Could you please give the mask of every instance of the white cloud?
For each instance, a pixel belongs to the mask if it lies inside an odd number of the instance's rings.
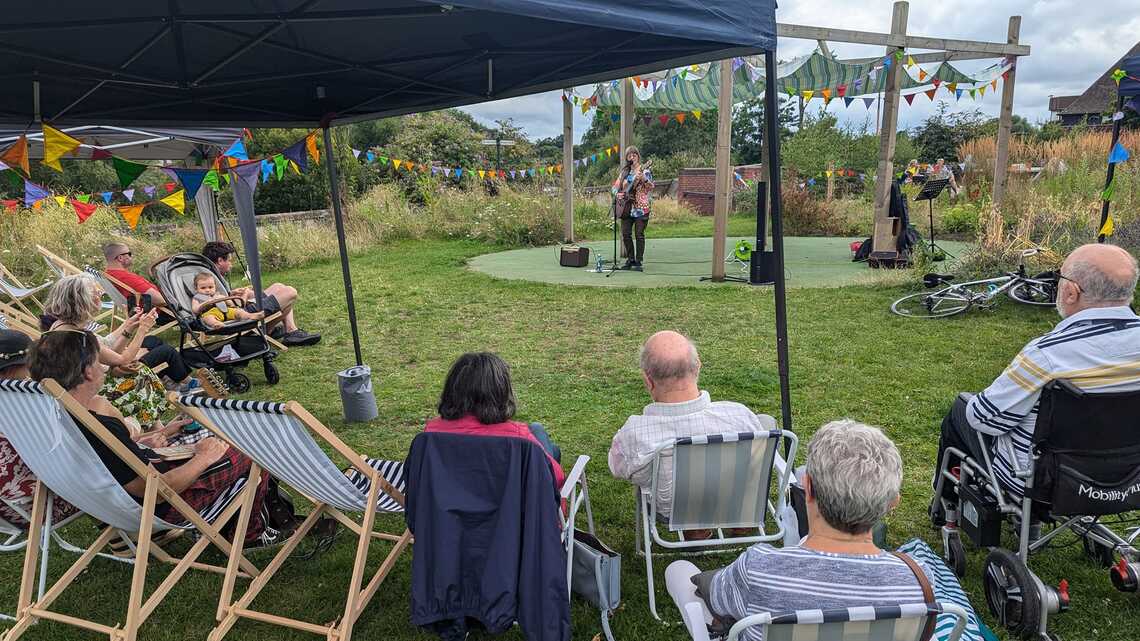
[[[1048,119],[1048,96],[1080,93],[1138,41],[1140,15],[1136,14],[1134,0],[960,0],[940,2],[924,1],[910,3],[908,33],[927,36],[1005,42],[1009,15],[1022,15],[1020,42],[1032,46],[1032,54],[1020,61],[1015,86],[1015,113],[1035,122]],[[883,0],[817,0],[813,2],[788,2],[776,12],[779,22],[882,32],[889,30],[892,4]],[[511,117],[533,137],[551,137],[562,133],[562,116],[559,92],[550,92],[462,108],[487,124],[502,118]],[[911,105],[901,104],[900,127],[914,127],[932,112],[932,104],[920,94]],[[841,101],[832,101],[830,110],[846,122],[858,124],[869,118],[860,101],[845,110]],[[782,59],[809,53],[817,44],[813,41],[781,39],[778,52]],[[832,44],[832,49],[840,58],[882,55],[883,48],[857,45]],[[988,94],[976,103],[964,97],[959,109],[979,108],[988,115],[997,115],[1001,85],[998,94]],[[574,110],[575,139],[579,141],[591,118]],[[994,60],[954,63],[967,73],[986,67]]]

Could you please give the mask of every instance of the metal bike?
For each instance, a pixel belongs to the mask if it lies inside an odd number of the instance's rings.
[[[1020,303],[1038,306],[1055,306],[1058,278],[1054,272],[1047,272],[1029,277],[1025,267],[1025,258],[1037,254],[1039,249],[1022,250],[1017,271],[993,278],[952,284],[953,276],[936,274],[924,275],[924,283],[931,288],[948,285],[932,293],[921,292],[898,299],[891,306],[891,311],[899,316],[919,318],[932,318],[945,317],[963,313],[972,308],[990,309],[996,305],[1000,296],[1005,295]]]

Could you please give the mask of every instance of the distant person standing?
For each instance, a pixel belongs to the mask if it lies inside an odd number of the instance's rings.
[[[639,149],[630,145],[625,151],[625,159],[619,177],[614,186],[617,199],[615,215],[621,222],[622,237],[627,261],[620,269],[642,271],[645,248],[645,229],[649,221],[651,202],[651,193],[654,185],[650,171],[651,162],[642,163]],[[633,241],[636,234],[636,247]]]

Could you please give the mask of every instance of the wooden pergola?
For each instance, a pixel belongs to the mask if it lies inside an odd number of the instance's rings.
[[[887,56],[903,50],[917,63],[996,58],[1006,58],[1012,63],[1002,89],[993,183],[993,204],[1000,205],[1006,190],[1008,167],[1008,148],[1011,129],[1017,58],[1030,55],[1030,46],[1019,43],[1021,16],[1009,17],[1006,42],[994,42],[907,35],[909,1],[894,2],[889,32],[873,32],[777,23],[778,37],[815,40],[826,53],[829,42],[883,46]],[[882,70],[887,76],[881,107],[880,145],[874,203],[873,257],[887,262],[898,258],[896,247],[899,220],[889,216],[890,178],[893,174],[903,64],[895,64]],[[732,60],[720,60],[721,80],[716,148],[714,211],[714,243],[712,261],[712,279],[724,281],[727,221],[731,200],[732,173],[730,169]],[[574,172],[572,106],[569,101],[563,101],[563,172],[564,240],[573,242],[573,182]],[[632,80],[626,78],[621,85],[620,149],[624,151],[632,142],[634,112]],[[868,62],[877,57],[844,62]],[[766,162],[763,170],[766,181],[769,168]],[[927,50],[923,53],[909,53],[915,49]]]

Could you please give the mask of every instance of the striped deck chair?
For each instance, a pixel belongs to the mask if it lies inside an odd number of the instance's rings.
[[[139,628],[188,570],[195,569],[225,574],[227,569],[196,561],[211,542],[226,555],[232,550],[228,541],[164,482],[155,469],[142,464],[105,427],[52,379],[41,382],[0,380],[0,429],[38,480],[27,537],[34,541],[42,537],[49,490],[106,525],[80,557],[47,591],[33,601],[40,546],[26,546],[14,626],[7,633],[4,641],[15,641],[38,619],[47,619],[101,633],[113,641],[136,641]],[[137,539],[133,573],[125,620],[121,624],[109,625],[50,610],[52,604],[113,538],[120,535]],[[76,420],[147,481],[141,504],[116,482],[77,425]],[[181,559],[172,557],[151,541],[154,533],[194,526],[201,536]],[[150,557],[175,565],[173,569],[144,602],[144,588]],[[153,515],[159,494],[191,525],[172,524]],[[218,515],[215,522],[226,523],[255,488],[247,485]],[[239,564],[243,575],[254,577],[259,571],[244,557]]]
[[[10,271],[4,265],[0,263],[0,292],[10,298],[12,303],[30,316],[37,316],[24,302],[28,300],[32,301],[42,310],[43,304],[36,296],[43,291],[51,287],[53,281],[46,281],[38,285],[30,287],[25,285]]]
[[[234,598],[235,573],[253,503],[248,498],[240,511],[234,545],[217,612],[218,624],[209,636],[210,641],[221,641],[239,619],[244,618],[313,633],[339,641],[350,641],[355,623],[413,537],[405,526],[400,534],[374,531],[377,512],[402,513],[404,504],[403,463],[368,461],[350,448],[297,402],[279,403],[214,399],[202,396],[171,396],[171,400],[179,403],[183,411],[254,461],[249,483],[254,485],[262,468],[309,500],[314,506],[292,536],[239,598]],[[342,618],[330,624],[318,624],[250,609],[253,601],[321,517],[330,515],[357,536],[356,553]],[[393,546],[367,585],[362,588],[371,539],[390,541]],[[347,461],[356,475],[346,475],[321,448],[314,435]],[[344,513],[362,514],[359,523]]]
[[[721,553],[758,542],[770,542],[784,539],[786,526],[779,517],[788,513],[785,509],[787,491],[792,469],[778,452],[781,441],[788,444],[788,460],[794,460],[799,439],[792,432],[780,430],[705,435],[681,438],[658,447],[653,458],[651,487],[647,490],[635,486],[637,515],[636,548],[645,557],[650,611],[660,621],[656,606],[656,592],[653,567],[653,546],[657,545],[673,553],[684,551],[687,555]],[[667,524],[669,533],[676,533],[675,538],[667,538],[660,532],[657,507],[659,474],[662,459],[673,456],[672,496]],[[712,530],[712,536],[706,539],[686,540],[685,531]],[[756,529],[756,534],[738,535],[724,530]],[[772,503],[771,494],[775,494],[776,504]],[[774,529],[768,533],[769,520]]]
[[[37,599],[42,599],[45,587],[46,575],[52,540],[62,549],[80,555],[84,550],[70,543],[61,536],[59,531],[80,517],[83,513],[76,511],[55,522],[51,521],[53,509],[45,508],[44,519],[38,543],[40,550],[40,568]],[[0,502],[22,519],[22,524],[13,523],[0,517],[0,552],[14,552],[24,550],[29,542],[29,533],[32,516],[27,503],[15,502],[0,498]],[[130,563],[130,560],[107,554],[102,557]],[[0,612],[0,620],[16,621],[15,617]],[[46,505],[51,506],[55,498],[49,491],[46,497]]]

